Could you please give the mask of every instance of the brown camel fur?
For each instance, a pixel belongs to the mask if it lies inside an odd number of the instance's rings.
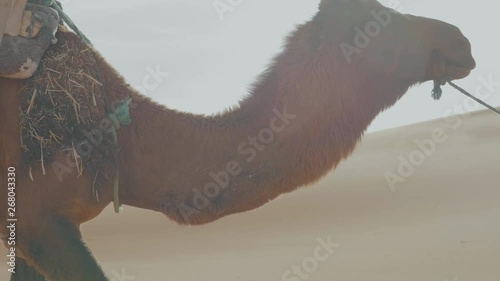
[[[161,212],[180,224],[198,225],[211,222],[225,216],[257,208],[280,195],[317,181],[351,153],[374,118],[397,101],[413,85],[450,76],[454,79],[465,78],[475,66],[469,42],[456,27],[440,21],[392,12],[390,23],[369,39],[369,44],[351,54],[345,51],[347,45],[356,46],[356,26],[362,30],[374,20],[374,12],[384,13],[388,10],[376,1],[354,1],[322,0],[318,13],[289,36],[283,50],[258,79],[247,97],[235,108],[213,116],[201,116],[171,110],[153,102],[130,88],[119,74],[97,54],[102,77],[106,83],[110,101],[132,98],[131,114],[132,124],[118,130],[120,182],[119,198],[123,204]],[[22,162],[19,135],[19,92],[24,82],[2,79],[0,85],[0,182],[5,186],[7,166],[17,167],[17,237],[18,271],[31,272],[38,271],[51,281],[101,281],[108,280],[82,241],[79,229],[81,224],[94,218],[112,201],[112,181],[99,193],[99,202],[94,197],[89,179],[73,170],[64,174],[61,182],[50,168],[44,176],[39,165],[34,165],[31,180]],[[6,224],[6,192],[4,186],[0,194],[2,226]],[[61,33],[59,44],[79,38],[70,33]],[[58,152],[54,161],[66,163],[65,155]],[[1,226],[2,238],[7,242],[6,228]],[[44,280],[40,275],[32,280]]]

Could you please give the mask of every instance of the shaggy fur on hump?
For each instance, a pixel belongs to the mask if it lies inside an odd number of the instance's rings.
[[[110,170],[114,164],[115,150],[109,129],[110,122],[106,118],[104,86],[101,76],[96,66],[99,59],[95,50],[83,43],[79,37],[62,27],[57,34],[58,43],[52,46],[46,53],[36,74],[31,78],[25,81],[23,89],[20,93],[23,101],[20,109],[21,119],[21,133],[24,163],[31,169],[34,165],[42,165],[44,169],[50,165],[55,165],[63,169],[67,163],[53,163],[53,156],[59,151],[65,152],[70,160],[82,175],[84,170],[86,175],[90,177],[94,183],[101,185],[103,180],[109,177]]]

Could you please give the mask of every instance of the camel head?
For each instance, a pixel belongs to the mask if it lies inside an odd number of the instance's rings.
[[[396,77],[412,83],[419,83],[431,80],[442,80],[449,77],[453,80],[467,77],[475,66],[469,41],[456,26],[438,20],[410,15],[402,14],[381,4],[375,0],[322,0],[319,7],[318,18],[324,28],[332,30],[326,37],[333,43],[338,46],[349,65],[353,66],[360,75],[369,76],[373,79],[381,79],[380,75],[387,77]]]

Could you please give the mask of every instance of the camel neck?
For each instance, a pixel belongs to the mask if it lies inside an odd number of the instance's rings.
[[[134,105],[131,111],[133,124],[119,133],[122,150],[121,156],[124,173],[120,182],[126,183],[120,195],[125,204],[160,211],[176,221],[185,224],[202,224],[227,215],[256,208],[280,195],[316,181],[332,169],[352,152],[368,126],[378,113],[394,103],[406,89],[391,88],[380,82],[376,88],[366,84],[368,80],[352,80],[352,66],[345,64],[331,46],[324,46],[323,50],[311,50],[311,43],[304,39],[310,26],[304,25],[291,37],[285,49],[259,78],[246,98],[233,110],[210,117],[179,112],[163,107],[135,93],[130,93]]]

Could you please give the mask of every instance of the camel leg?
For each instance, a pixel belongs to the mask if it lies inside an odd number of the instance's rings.
[[[11,273],[11,277],[10,281],[48,281],[43,276],[38,273],[35,269],[27,264],[26,261],[20,258],[16,258],[16,273],[12,274]]]
[[[18,247],[21,251],[29,264],[34,266],[36,270],[44,275],[46,279],[53,281],[108,281],[103,272],[92,255],[90,251],[85,245],[78,227],[63,220],[51,218],[47,222],[38,224],[38,226],[43,225],[43,230],[38,229],[31,234],[27,233],[25,237],[20,237]]]

